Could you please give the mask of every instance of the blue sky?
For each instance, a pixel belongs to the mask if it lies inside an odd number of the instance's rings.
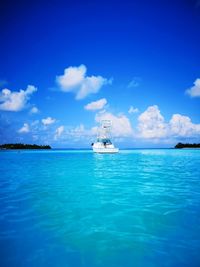
[[[0,61],[0,143],[17,142],[49,144],[55,147],[89,147],[96,134],[96,128],[101,119],[111,119],[113,123],[113,137],[118,147],[171,147],[179,141],[186,142],[199,142],[200,136],[200,1],[191,0],[145,1],[57,1],[2,1],[0,22],[1,28]]]

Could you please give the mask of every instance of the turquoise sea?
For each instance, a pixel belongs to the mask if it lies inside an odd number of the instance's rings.
[[[90,151],[64,150],[30,151],[0,151],[0,267],[121,267],[200,267],[200,150],[146,149],[122,151],[118,154],[102,155],[94,154]]]

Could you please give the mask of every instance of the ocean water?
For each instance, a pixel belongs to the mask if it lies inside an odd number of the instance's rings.
[[[173,150],[143,149],[122,151],[118,154],[102,155],[94,154],[90,151],[66,151],[62,150],[40,151],[0,151],[0,267],[7,267],[109,267],[200,267],[200,150]]]

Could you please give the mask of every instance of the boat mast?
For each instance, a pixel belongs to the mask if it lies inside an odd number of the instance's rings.
[[[101,123],[101,128],[100,126],[99,131],[98,138],[105,139],[106,139],[110,138],[110,134],[112,125],[112,122],[109,120],[102,120]]]

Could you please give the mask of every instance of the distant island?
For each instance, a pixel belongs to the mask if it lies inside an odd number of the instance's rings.
[[[200,143],[196,144],[198,143],[189,144],[191,143],[184,143],[186,144],[182,143],[179,143],[174,147],[178,149],[185,148],[200,148]]]
[[[52,148],[48,145],[44,145],[28,144],[17,143],[15,144],[4,144],[0,145],[0,149],[50,149]]]

